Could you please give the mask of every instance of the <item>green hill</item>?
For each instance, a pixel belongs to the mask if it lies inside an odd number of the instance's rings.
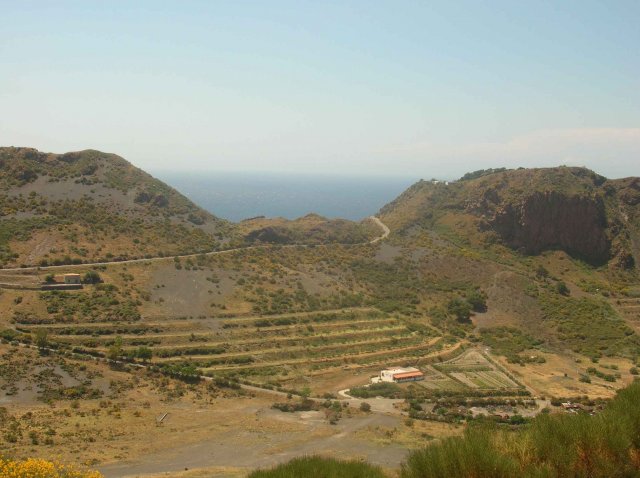
[[[640,257],[638,226],[640,222],[640,179],[609,180],[585,168],[559,167],[555,168],[479,171],[465,175],[461,180],[450,183],[421,181],[413,185],[398,198],[380,211],[381,218],[393,229],[406,233],[416,225],[448,234],[452,237],[483,247],[498,242],[524,254],[535,255],[547,250],[560,250],[595,265],[608,263],[624,269],[632,269]]]
[[[0,147],[0,266],[38,265],[103,261],[162,255],[171,255],[211,250],[222,247],[230,240],[233,230],[230,224],[201,209],[175,190],[116,155],[91,150],[62,154],[43,153],[31,148]]]

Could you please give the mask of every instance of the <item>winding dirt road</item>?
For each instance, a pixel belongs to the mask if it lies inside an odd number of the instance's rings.
[[[39,270],[43,271],[59,269],[69,269],[116,264],[129,264],[155,262],[170,260],[174,258],[194,258],[201,255],[209,256],[225,254],[241,251],[257,249],[276,248],[312,247],[317,245],[301,244],[275,245],[268,244],[264,245],[247,246],[223,250],[172,256],[168,256],[133,259],[118,261],[97,262],[89,263],[61,265],[43,266],[33,266],[13,268],[0,268],[0,272],[34,271]],[[323,245],[335,245],[352,246],[359,245],[374,244],[388,237],[390,233],[390,229],[378,218],[370,215],[369,219],[379,226],[383,231],[381,235],[369,241],[361,243],[331,243]]]

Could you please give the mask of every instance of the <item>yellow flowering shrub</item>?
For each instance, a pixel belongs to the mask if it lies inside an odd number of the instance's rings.
[[[4,459],[0,457],[0,477],[5,478],[103,478],[102,474],[96,471],[83,471],[71,466],[56,463],[41,459],[36,459],[32,458],[22,461],[15,461]]]

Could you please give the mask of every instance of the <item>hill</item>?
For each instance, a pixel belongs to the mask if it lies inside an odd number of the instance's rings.
[[[309,214],[303,217],[293,220],[288,220],[280,218],[269,219],[265,218],[254,218],[243,221],[239,224],[240,231],[247,231],[244,236],[247,241],[268,244],[323,244],[330,243],[353,244],[365,243],[380,235],[380,230],[378,226],[370,221],[364,221],[357,223],[342,219],[330,219],[314,214]]]
[[[609,264],[626,269],[633,268],[640,256],[638,228],[640,207],[640,178],[609,180],[589,170],[582,168],[560,167],[556,168],[480,171],[466,175],[457,182],[447,183],[421,180],[380,211],[381,218],[397,230],[406,232],[416,225],[443,231],[481,246],[497,241],[524,254],[535,255],[548,250],[560,250],[594,265]]]
[[[120,261],[130,259],[181,255],[213,251],[254,244],[287,244],[364,243],[379,235],[379,228],[369,221],[358,223],[339,219],[331,220],[312,214],[294,221],[262,218],[242,222],[239,227],[200,208],[177,191],[116,155],[90,150],[61,154],[43,153],[31,148],[0,147],[0,267],[40,266]]]
[[[201,209],[175,190],[116,155],[90,150],[61,154],[43,153],[31,148],[3,147],[0,151],[0,266],[61,264],[119,260],[137,257],[180,254],[212,250],[223,247],[232,237],[233,229],[230,224]]]
[[[537,369],[547,391],[553,390],[547,380],[563,369],[566,377],[585,356],[595,363],[602,358],[625,357],[634,361],[640,354],[638,296],[640,292],[637,264],[639,258],[640,178],[610,180],[584,168],[556,168],[476,171],[454,182],[420,181],[382,209],[379,216],[393,231],[390,243],[421,257],[411,265],[417,277],[423,277],[423,286],[436,290],[425,300],[434,305],[426,311],[437,322],[454,315],[461,319],[468,318],[476,330],[466,337],[479,340],[514,363],[549,361],[554,367],[528,365],[522,376]],[[486,295],[486,310],[475,309],[468,288],[475,288]],[[581,372],[583,383],[589,383],[594,370]],[[554,379],[557,386],[563,381]]]

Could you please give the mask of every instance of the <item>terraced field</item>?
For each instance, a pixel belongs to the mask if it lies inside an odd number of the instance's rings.
[[[32,333],[41,328],[48,329],[50,341],[66,345],[76,350],[104,356],[116,342],[121,343],[121,354],[133,356],[140,346],[150,347],[153,354],[151,362],[159,366],[178,366],[182,364],[193,364],[205,374],[215,376],[233,376],[260,382],[276,383],[300,374],[309,375],[345,368],[354,369],[392,362],[410,361],[439,351],[443,348],[442,338],[431,328],[416,325],[371,308],[358,308],[331,311],[259,317],[166,319],[156,318],[144,318],[139,321],[125,323],[99,322],[64,324],[19,324],[15,327],[21,332]]]
[[[513,390],[523,388],[518,382],[478,350],[469,350],[451,360],[430,366],[425,372],[425,381],[419,384],[425,388],[433,390],[462,390],[466,389],[477,390]]]
[[[620,312],[622,316],[636,331],[640,331],[640,298],[622,298],[615,301],[617,302],[613,304],[616,309]]]

